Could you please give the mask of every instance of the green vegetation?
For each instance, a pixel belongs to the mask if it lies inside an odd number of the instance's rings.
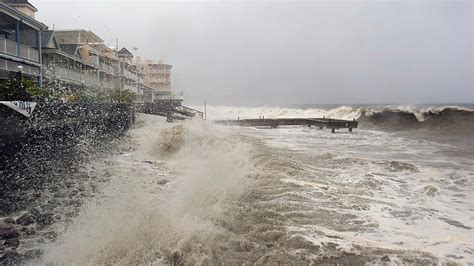
[[[75,91],[70,90],[64,87],[53,84],[42,87],[37,86],[35,82],[27,79],[19,80],[14,79],[10,80],[0,81],[0,101],[18,101],[51,102],[55,101],[76,102],[102,102],[125,103],[133,103],[137,97],[135,93],[127,90],[122,90],[116,89],[103,92],[102,93],[93,89],[87,92]]]
[[[108,97],[106,97],[109,101],[117,103],[117,102],[126,103],[131,103],[135,101],[137,96],[136,95],[135,93],[127,90],[123,90],[115,89],[108,91],[107,96]]]
[[[0,81],[0,101],[12,101],[16,100],[27,101],[54,101],[56,98],[52,91],[42,88],[38,87],[35,82],[26,79],[22,80],[12,79],[10,80]]]

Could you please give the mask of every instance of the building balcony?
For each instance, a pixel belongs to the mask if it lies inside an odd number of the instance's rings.
[[[90,76],[86,75],[84,78],[84,84],[91,87],[97,87],[99,84],[97,76]]]
[[[18,68],[17,68],[19,64],[16,62],[9,60],[0,58],[0,70],[3,70],[13,72],[18,72]],[[40,72],[39,68],[34,66],[22,65],[23,67],[23,73],[26,74],[34,76],[39,76]]]
[[[101,62],[99,65],[100,66],[100,70],[108,74],[113,75],[115,73],[115,69],[111,65],[104,63]]]
[[[20,45],[20,50],[18,54],[18,43],[7,39],[3,39],[0,39],[0,52],[13,56],[18,57],[32,61],[37,62],[39,62],[39,54],[38,50],[24,45]]]
[[[78,84],[82,84],[84,79],[84,75],[80,72],[75,70],[70,69],[60,66],[55,66],[54,68],[53,77],[54,79],[65,82],[70,82]]]
[[[150,78],[150,83],[163,84],[168,84],[170,83],[170,79],[162,79],[154,78]]]
[[[185,98],[182,96],[172,95],[161,95],[155,92],[153,98],[155,100],[181,100],[181,101]]]

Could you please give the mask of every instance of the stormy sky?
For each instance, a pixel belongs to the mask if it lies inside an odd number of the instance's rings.
[[[177,95],[183,90],[186,104],[197,104],[206,101],[212,104],[250,104],[399,103],[407,104],[424,103],[474,103],[473,64],[473,1],[314,1],[296,2],[270,1],[168,2],[146,1],[66,1],[30,0],[38,8],[37,19],[54,29],[90,29],[100,36],[111,46],[115,46],[115,38],[119,38],[119,47],[137,47],[140,56],[173,64],[172,86]]]

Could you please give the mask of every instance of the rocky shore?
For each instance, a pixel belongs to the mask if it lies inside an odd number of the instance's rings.
[[[0,107],[0,133],[1,137],[0,146],[0,223],[0,265],[10,265],[25,262],[41,255],[41,250],[37,248],[39,244],[53,241],[58,233],[53,227],[60,221],[66,222],[76,215],[84,199],[94,195],[97,182],[105,180],[95,180],[95,175],[91,174],[92,169],[82,167],[87,161],[110,151],[113,144],[134,123],[135,117],[133,106],[126,104],[92,103],[63,104],[59,103],[42,103],[37,106],[30,118],[26,118],[3,106]]]

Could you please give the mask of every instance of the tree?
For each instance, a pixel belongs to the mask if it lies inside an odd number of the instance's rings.
[[[0,81],[0,101],[34,101],[38,102],[45,101],[51,101],[56,99],[53,93],[47,89],[38,87],[35,82],[27,79],[20,80],[15,79]]]

